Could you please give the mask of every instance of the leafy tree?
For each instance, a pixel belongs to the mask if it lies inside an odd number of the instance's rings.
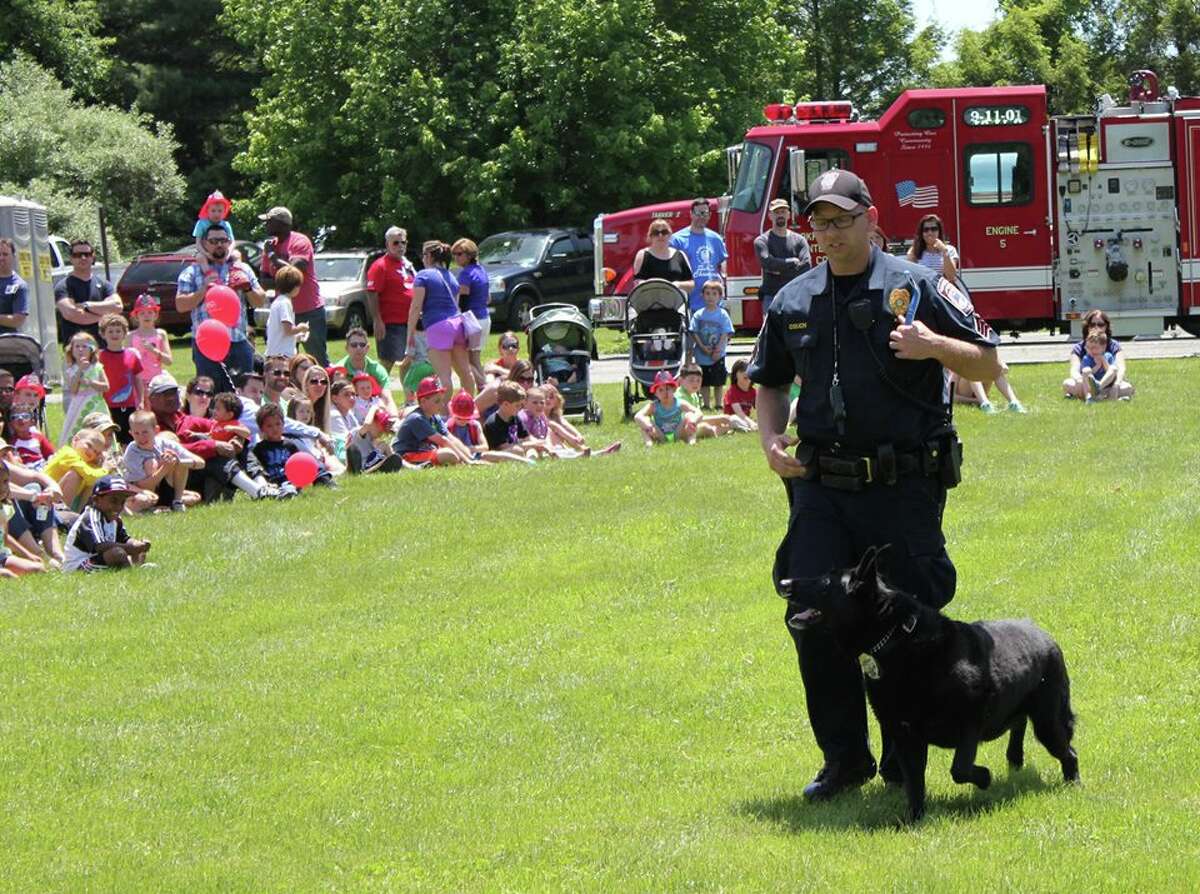
[[[83,106],[51,73],[20,52],[11,62],[0,65],[0,158],[4,158],[4,178],[18,190],[59,210],[60,219],[77,219],[63,207],[69,199],[105,205],[116,241],[133,250],[155,244],[163,233],[173,232],[169,224],[177,216],[184,186],[172,156],[176,147],[169,126],[155,125],[148,116],[99,105]]]
[[[94,0],[8,0],[0,5],[0,62],[12,60],[18,52],[23,52],[54,73],[81,97],[93,98],[102,94],[110,68],[109,54],[113,40],[98,35],[96,30],[97,12]]]

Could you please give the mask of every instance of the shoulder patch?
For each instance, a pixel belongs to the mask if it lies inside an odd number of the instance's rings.
[[[969,298],[960,290],[945,278],[938,276],[936,288],[937,292],[963,314],[969,315],[974,313],[974,308]]]

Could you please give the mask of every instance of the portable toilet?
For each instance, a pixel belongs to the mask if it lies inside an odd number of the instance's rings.
[[[29,285],[29,312],[21,331],[35,338],[43,347],[46,376],[50,382],[62,382],[62,354],[57,345],[57,321],[52,276],[52,258],[49,247],[48,216],[45,207],[31,201],[0,195],[0,237],[12,239],[16,247],[16,271]]]

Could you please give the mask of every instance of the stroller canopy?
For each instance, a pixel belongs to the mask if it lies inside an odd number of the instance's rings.
[[[535,314],[528,328],[531,356],[535,357],[548,346],[557,346],[572,351],[576,350],[592,352],[594,344],[592,325],[589,320],[578,308],[568,305],[555,305],[538,314],[534,307]]]
[[[663,279],[648,279],[638,284],[628,295],[628,307],[635,313],[639,314],[654,310],[662,310],[682,312],[686,305],[686,295],[672,283]]]

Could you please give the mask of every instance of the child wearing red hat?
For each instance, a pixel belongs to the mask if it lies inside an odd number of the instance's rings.
[[[129,333],[129,343],[131,348],[136,351],[141,361],[142,369],[139,375],[144,385],[164,370],[163,366],[174,362],[165,330],[156,327],[160,309],[160,303],[156,297],[146,292],[136,297],[130,317],[135,328]]]
[[[409,466],[423,466],[430,465],[445,466],[473,462],[472,452],[464,443],[450,433],[441,415],[446,406],[445,389],[435,375],[421,380],[417,390],[417,409],[405,416],[399,427],[393,447]]]
[[[697,427],[702,418],[700,411],[675,399],[678,382],[671,372],[664,370],[656,374],[654,381],[650,388],[652,399],[635,416],[635,421],[642,430],[646,446],[680,440],[688,444],[695,444]]]
[[[403,462],[400,456],[395,454],[390,440],[394,434],[397,418],[383,408],[379,407],[372,411],[362,425],[353,432],[347,444],[346,452],[348,469],[352,474],[399,471],[403,466]]]
[[[479,421],[474,399],[466,390],[461,390],[454,395],[449,404],[450,415],[446,423],[449,433],[465,445],[471,452],[472,458],[492,463],[515,461],[534,465],[535,461],[525,456],[501,450],[497,451],[489,450],[485,434]]]
[[[199,248],[205,235],[212,226],[218,226],[224,230],[232,243],[234,239],[232,228],[227,219],[231,209],[231,202],[217,189],[209,195],[200,209],[193,233]]]

